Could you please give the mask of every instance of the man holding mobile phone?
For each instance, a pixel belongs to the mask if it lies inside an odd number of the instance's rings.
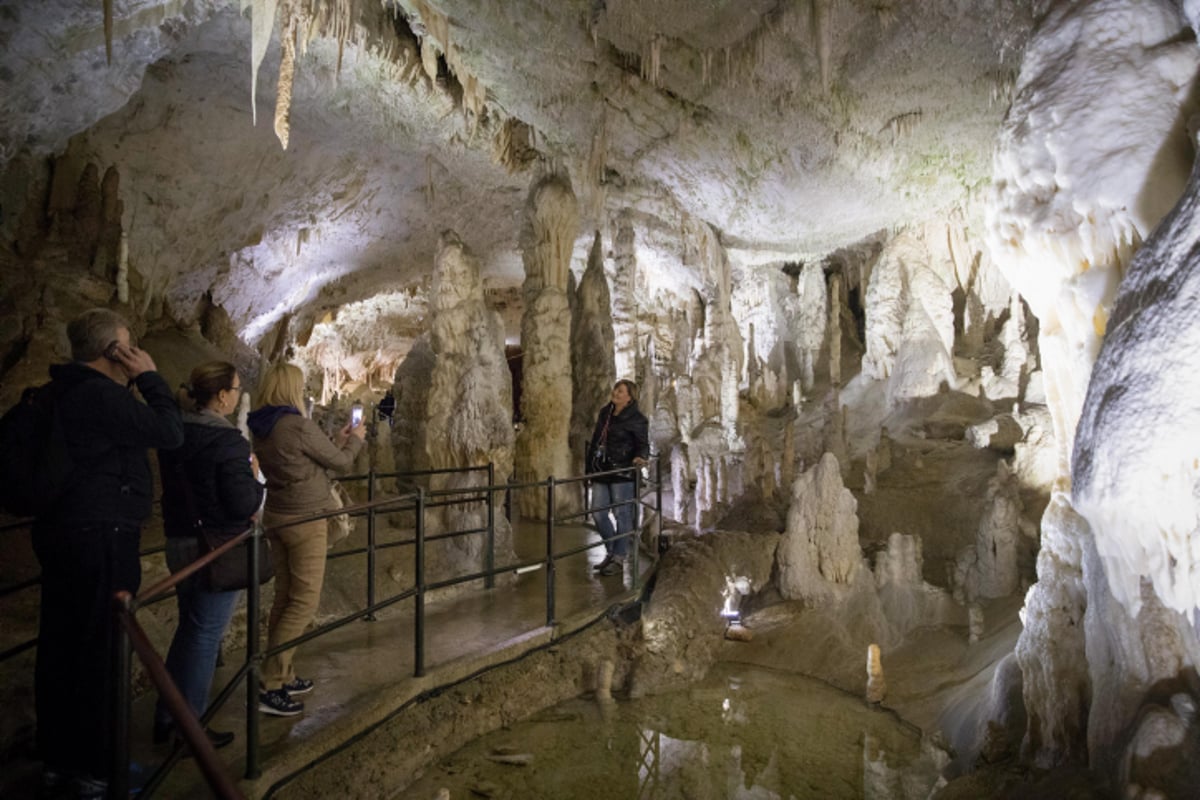
[[[35,675],[38,747],[43,763],[43,792],[102,798],[106,792],[111,758],[113,595],[121,589],[135,594],[140,584],[140,527],[151,511],[153,485],[146,448],[177,448],[183,441],[183,422],[171,392],[150,355],[133,344],[127,321],[111,310],[96,307],[82,314],[67,326],[73,361],[49,368],[56,391],[56,413],[75,470],[53,511],[38,518],[33,525],[33,545],[42,568],[39,637]],[[132,383],[146,402],[141,402],[126,389]],[[86,679],[81,679],[80,665],[86,665]]]

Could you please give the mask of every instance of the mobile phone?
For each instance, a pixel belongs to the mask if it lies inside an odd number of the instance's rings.
[[[361,425],[363,418],[363,405],[356,404],[351,407],[351,426],[354,427]]]
[[[103,355],[108,361],[118,362],[119,360],[116,354],[119,344],[118,340],[113,340],[104,348]]]

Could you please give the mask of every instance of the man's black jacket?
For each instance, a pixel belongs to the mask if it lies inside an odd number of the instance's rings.
[[[146,448],[175,448],[183,442],[183,428],[180,412],[164,379],[156,372],[143,372],[135,382],[146,403],[141,402],[124,386],[82,363],[70,363],[50,366],[51,380],[66,386],[58,402],[58,414],[74,468],[70,483],[55,511],[43,521],[59,525],[85,525],[104,523],[138,526],[151,514],[153,486]]]

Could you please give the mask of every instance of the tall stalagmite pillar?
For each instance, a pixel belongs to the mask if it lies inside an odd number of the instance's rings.
[[[424,457],[421,461],[436,469],[494,464],[497,481],[502,482],[512,472],[513,436],[511,421],[511,378],[504,352],[504,330],[500,316],[486,305],[478,262],[452,230],[442,233],[434,268],[430,308],[431,320],[430,347],[434,356],[425,403]],[[431,511],[432,532],[440,524],[444,530],[478,529],[486,524],[486,509],[474,503]],[[477,535],[448,539],[441,554],[453,566],[481,569],[484,540]],[[510,528],[500,507],[504,496],[495,494],[496,564],[512,557]],[[479,473],[433,476],[430,488],[459,488],[479,484]]]
[[[569,337],[571,322],[567,293],[569,262],[579,226],[577,201],[567,177],[555,175],[540,179],[531,190],[526,210],[527,220],[521,239],[526,276],[523,291],[525,308],[522,323],[523,377],[521,408],[524,426],[517,440],[515,471],[519,482],[543,480],[549,476],[566,477],[572,473],[568,439],[572,410],[572,387]],[[528,491],[519,493],[518,506],[523,517],[545,518],[545,493]],[[561,492],[560,508],[574,509],[574,496]]]

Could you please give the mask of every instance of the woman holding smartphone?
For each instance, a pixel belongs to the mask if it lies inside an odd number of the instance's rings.
[[[214,360],[194,368],[189,383],[177,395],[184,425],[184,443],[177,449],[159,451],[167,564],[173,573],[200,557],[197,526],[219,533],[237,534],[249,527],[263,500],[263,486],[258,482],[249,443],[227,417],[236,409],[241,391],[240,379],[233,364]],[[220,645],[238,599],[239,591],[210,591],[201,572],[180,582],[177,592],[179,621],[165,664],[181,693],[198,717],[205,712]],[[165,742],[175,724],[161,699],[155,710],[154,741]],[[233,742],[233,732],[206,731],[216,748]]]
[[[262,470],[268,482],[263,522],[272,546],[272,558],[275,574],[275,595],[268,623],[268,649],[300,636],[316,616],[325,570],[328,519],[298,524],[289,524],[295,519],[334,509],[328,471],[343,473],[351,468],[364,443],[365,425],[346,424],[333,441],[299,409],[304,408],[304,375],[298,366],[285,363],[270,367],[262,377],[258,406],[247,418]],[[293,666],[295,647],[264,660],[259,708],[264,713],[280,716],[293,716],[303,712],[303,704],[293,698],[313,690],[313,681],[297,676]]]

